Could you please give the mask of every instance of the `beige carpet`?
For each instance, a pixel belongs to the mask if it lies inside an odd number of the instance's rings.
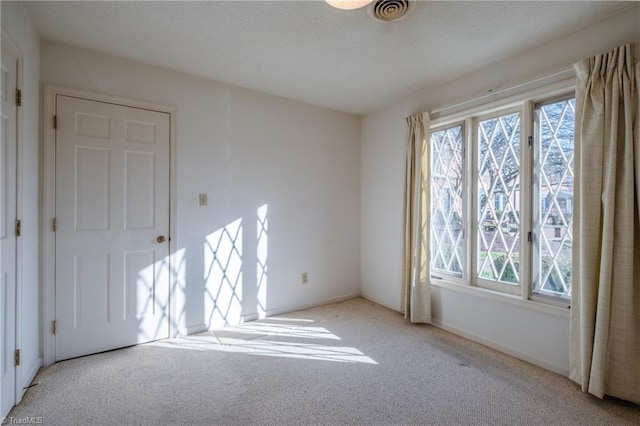
[[[270,318],[227,329],[159,342],[61,362],[40,372],[20,405],[9,414],[17,420],[32,416],[46,424],[151,424],[264,424],[269,425],[338,424],[533,425],[571,424],[589,425],[640,424],[640,407],[610,398],[599,400],[583,393],[568,379],[432,327],[407,324],[400,314],[362,299],[353,300]]]

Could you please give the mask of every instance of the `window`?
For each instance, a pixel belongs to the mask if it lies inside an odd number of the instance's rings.
[[[511,104],[505,108],[464,116],[459,121],[433,127],[430,141],[431,157],[431,275],[434,280],[444,280],[519,295],[527,299],[566,301],[571,296],[573,191],[574,112],[575,104],[572,94],[541,101],[530,99]]]
[[[431,137],[432,181],[431,206],[431,244],[432,268],[433,272],[449,274],[460,277],[463,270],[463,210],[462,206],[463,198],[462,190],[464,181],[463,152],[463,128],[461,124],[434,132]]]
[[[574,126],[575,100],[571,98],[535,105],[534,185],[535,198],[546,201],[535,209],[534,222],[534,241],[533,260],[534,258],[532,293],[549,296],[571,297],[572,257],[572,233],[574,174]]]
[[[475,141],[477,157],[474,180],[477,184],[475,205],[477,210],[476,221],[476,275],[479,285],[495,288],[494,283],[504,283],[512,286],[519,284],[520,246],[519,207],[516,202],[520,178],[520,112],[491,117],[477,121]],[[495,198],[507,200],[505,204],[492,202]]]

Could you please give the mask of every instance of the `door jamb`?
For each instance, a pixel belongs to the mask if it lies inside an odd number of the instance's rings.
[[[22,106],[16,106],[16,122],[15,155],[16,185],[14,189],[16,192],[16,218],[21,220],[23,211],[22,205],[23,201],[23,183],[22,178],[23,162],[23,119]],[[22,307],[22,253],[23,247],[22,242],[22,238],[16,237],[15,254],[15,281],[14,334],[15,332],[14,341],[15,345],[14,350],[21,349],[22,339],[21,329]],[[23,91],[23,54],[21,49],[3,28],[1,31],[2,42],[7,44],[14,52],[17,58],[16,75],[16,89]],[[22,365],[14,366],[15,381],[14,384],[14,404],[17,405],[22,399],[24,392],[22,380]]]
[[[44,365],[48,366],[56,362],[55,355],[55,337],[53,333],[52,325],[55,318],[55,233],[53,229],[53,219],[55,215],[55,173],[56,169],[55,154],[56,131],[53,126],[53,118],[56,113],[56,97],[61,95],[143,109],[166,113],[170,115],[169,154],[169,266],[171,272],[173,266],[174,256],[177,246],[177,207],[175,202],[177,193],[176,170],[176,153],[177,147],[175,135],[176,108],[163,105],[103,94],[61,86],[44,84],[43,137],[43,168],[43,210],[41,220],[41,239],[43,246],[42,270],[43,288],[42,326]],[[172,290],[177,287],[174,283],[174,274],[170,274],[168,311],[169,315],[169,334],[172,338],[178,332],[176,323],[173,318],[173,298]]]

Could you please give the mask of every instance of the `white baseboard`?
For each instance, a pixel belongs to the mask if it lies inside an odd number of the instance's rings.
[[[348,300],[361,297],[360,292],[351,294],[322,300],[300,305],[292,305],[287,307],[283,307],[271,309],[267,310],[266,315],[267,317],[272,316],[284,314],[288,313],[312,308],[329,304],[342,302]],[[257,320],[257,313],[256,318]]]
[[[249,322],[254,321],[260,319],[260,317],[257,313],[254,313],[250,314],[241,316],[241,323]],[[269,315],[264,315],[267,316]]]
[[[321,300],[305,304],[285,306],[267,310],[264,316],[260,316],[257,312],[241,316],[240,323],[243,323],[257,320],[263,317],[267,317],[284,314],[325,305],[333,303],[337,303],[348,300],[360,297],[360,293],[355,293],[347,295],[340,296]],[[185,327],[188,335],[190,335],[206,331],[210,329],[205,323]]]
[[[569,377],[569,370],[562,366],[528,355],[517,350],[489,340],[446,323],[436,318],[432,318],[432,325],[439,328],[467,339],[491,348],[506,354],[525,361],[540,367],[551,371],[566,377]]]
[[[208,330],[208,328],[206,324],[202,323],[186,327],[186,335],[189,335],[203,332]],[[178,333],[179,337],[180,333]]]
[[[404,314],[398,306],[394,307],[384,302],[378,299],[367,294],[362,294],[361,297],[369,301],[397,312],[401,314]]]

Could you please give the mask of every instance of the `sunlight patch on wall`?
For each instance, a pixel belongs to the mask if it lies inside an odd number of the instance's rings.
[[[238,219],[226,226],[208,235],[205,240],[204,251],[205,317],[209,328],[225,326],[241,322],[242,308],[242,268],[243,264],[242,251],[242,219]]]
[[[267,307],[267,270],[268,248],[268,218],[267,220],[268,205],[265,204],[257,209],[257,313],[259,318],[264,318],[266,315]]]
[[[186,249],[181,249],[170,255],[171,263],[171,283],[172,287],[170,292],[171,298],[171,313],[170,317],[172,326],[179,334],[187,334],[186,327],[186,298],[185,294],[186,284]]]
[[[169,256],[155,262],[155,253],[151,250],[125,252],[124,261],[125,276],[124,285],[124,320],[137,321],[138,325],[138,341],[142,342],[167,337],[167,332],[169,305],[170,265]]]

